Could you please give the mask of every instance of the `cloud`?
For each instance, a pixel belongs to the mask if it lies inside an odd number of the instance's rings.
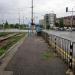
[[[66,16],[66,15],[70,15],[72,13],[67,13],[66,14],[65,9],[68,5],[70,11],[71,10],[73,9],[71,8],[75,8],[75,0],[34,0],[34,14],[35,12],[34,16],[39,18],[35,20],[37,20],[43,16],[44,14],[48,13],[53,12],[57,14],[57,17]],[[31,0],[0,0],[0,20],[4,18],[3,17],[6,19],[10,19],[11,17],[11,21],[14,22],[12,20],[15,19],[17,19],[19,16],[18,12],[19,13],[20,11],[21,19],[24,15],[24,17],[28,17],[29,21],[31,17]]]

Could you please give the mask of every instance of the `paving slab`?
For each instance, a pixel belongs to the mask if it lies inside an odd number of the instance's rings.
[[[0,75],[13,75],[13,72],[9,71],[2,71],[1,73],[0,71]]]
[[[33,36],[31,37],[29,37],[25,39],[23,43],[18,49],[18,50],[15,55],[8,64],[6,68],[5,67],[5,71],[12,71],[13,73],[13,75],[66,75],[66,66],[63,61],[59,58],[55,56],[54,57],[54,53],[52,56],[52,53],[49,54],[48,52],[50,51],[51,52],[52,50],[52,48],[49,48],[47,43],[45,43],[45,42],[41,37]]]

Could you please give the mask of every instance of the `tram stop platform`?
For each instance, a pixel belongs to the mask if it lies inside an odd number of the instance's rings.
[[[54,49],[53,49],[50,47],[48,45],[44,40],[43,38],[35,35],[31,36],[30,38],[30,36],[26,38],[25,39],[21,45],[19,47],[17,51],[13,57],[9,62],[5,69],[3,69],[7,72],[12,72],[12,74],[10,75],[66,75],[67,68],[64,62],[58,57],[57,58],[57,54],[54,53]]]

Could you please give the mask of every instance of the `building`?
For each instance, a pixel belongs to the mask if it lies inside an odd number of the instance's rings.
[[[75,16],[73,16],[73,20],[72,21],[72,16],[67,16],[65,17],[57,18],[56,20],[56,24],[57,22],[60,26],[60,19],[62,18],[63,19],[63,23],[64,27],[71,27],[72,24],[72,27],[75,27]]]
[[[71,27],[71,24],[74,28],[75,26],[75,16],[73,16],[73,20],[72,21],[72,16],[66,16],[68,17],[64,17],[64,19],[63,19],[65,27]]]
[[[45,30],[45,26],[44,19],[40,19],[42,20],[39,20],[39,24],[42,25],[42,26]]]
[[[52,13],[48,14],[47,13],[44,17],[45,25],[46,29],[49,29],[51,27],[52,29],[55,25],[56,18],[56,14]]]
[[[60,24],[58,23],[60,23],[60,18],[56,18],[56,23]]]

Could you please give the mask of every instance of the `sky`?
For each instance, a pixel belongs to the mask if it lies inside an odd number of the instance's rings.
[[[31,0],[0,0],[0,23],[2,23],[6,21],[6,20],[10,23],[18,23],[19,21],[19,16],[22,24],[24,19],[24,23],[28,23],[27,24],[31,22]],[[68,7],[71,12],[72,9],[72,7],[74,11],[75,9],[75,0],[34,0],[34,20],[37,24],[39,21],[39,19],[43,19],[43,16],[46,14],[51,13],[55,13],[57,17],[62,17],[67,16],[73,14],[70,12],[66,13],[66,7]]]

